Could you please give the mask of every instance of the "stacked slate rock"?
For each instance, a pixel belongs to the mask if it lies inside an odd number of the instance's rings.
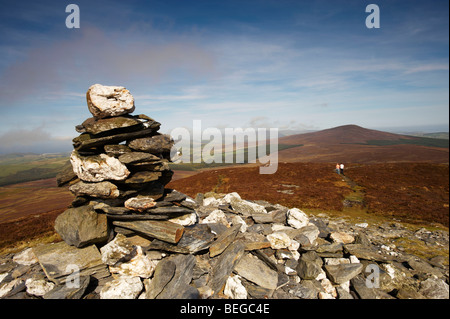
[[[171,243],[178,243],[184,231],[184,226],[195,224],[198,218],[192,207],[192,201],[186,200],[186,195],[164,188],[174,174],[168,166],[173,141],[170,136],[159,133],[160,123],[145,115],[131,115],[135,108],[133,96],[124,87],[95,84],[86,93],[88,107],[93,116],[75,128],[81,134],[73,140],[74,149],[70,157],[70,162],[62,174],[57,177],[58,186],[69,184],[69,189],[76,197],[69,208],[56,219],[54,228],[67,244],[77,247],[82,247],[92,244],[104,244],[116,233],[128,234],[135,232]]]

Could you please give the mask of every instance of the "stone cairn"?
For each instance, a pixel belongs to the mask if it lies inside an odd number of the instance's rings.
[[[175,190],[164,188],[173,175],[168,166],[172,141],[169,136],[158,133],[159,123],[144,115],[129,115],[134,109],[133,98],[125,88],[93,85],[87,93],[88,108],[94,116],[75,128],[82,134],[73,140],[74,147],[69,164],[57,178],[58,185],[67,185],[76,196],[70,208],[57,217],[54,227],[64,241],[27,248],[18,253],[0,257],[0,298],[89,299],[186,299],[190,298],[273,299],[391,299],[448,298],[449,259],[439,255],[429,259],[418,257],[396,246],[395,238],[404,238],[413,242],[419,241],[436,250],[449,246],[448,231],[411,230],[397,223],[387,222],[380,225],[364,223],[353,224],[338,218],[308,216],[301,210],[263,201],[248,201],[235,194],[198,193],[195,200]]]
[[[70,157],[71,166],[67,168],[65,175],[60,175],[58,180],[59,186],[71,181],[69,189],[76,197],[71,207],[58,217],[55,223],[55,229],[66,243],[78,247],[106,242],[112,233],[128,233],[132,231],[142,232],[152,237],[176,244],[183,234],[184,226],[194,224],[196,215],[191,203],[185,200],[186,196],[175,191],[165,190],[165,186],[171,179],[173,173],[168,164],[173,141],[170,136],[159,133],[160,123],[145,115],[129,115],[135,110],[134,100],[129,91],[123,87],[95,85],[89,88],[86,95],[88,107],[93,116],[75,128],[81,135],[73,139],[74,149]]]

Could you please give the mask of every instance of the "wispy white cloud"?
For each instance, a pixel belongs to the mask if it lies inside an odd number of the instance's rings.
[[[408,68],[405,67],[405,74],[409,74],[421,72],[442,71],[449,71],[449,64],[447,63],[426,63],[428,64],[423,64],[415,66]]]
[[[51,152],[70,151],[72,146],[71,137],[54,136],[41,127],[39,127],[32,129],[16,129],[0,135],[0,153],[31,152],[42,153]]]
[[[172,41],[162,44],[155,45],[145,40],[142,34],[130,38],[123,34],[119,34],[114,38],[109,37],[106,33],[94,27],[85,26],[82,30],[80,36],[56,43],[52,46],[40,47],[31,49],[26,59],[14,63],[3,72],[0,76],[1,83],[0,87],[1,105],[20,100],[28,96],[48,96],[50,91],[54,96],[55,92],[65,93],[66,87],[79,87],[81,83],[86,91],[91,84],[98,82],[108,85],[117,85],[145,87],[157,84],[175,75],[182,77],[188,74],[191,78],[206,76],[214,70],[214,58],[211,53],[192,43]],[[121,37],[126,37],[125,44],[121,41]]]

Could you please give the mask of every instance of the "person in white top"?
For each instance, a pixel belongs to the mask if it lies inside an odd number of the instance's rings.
[[[340,166],[340,174],[343,175],[344,175],[344,164],[341,163]]]

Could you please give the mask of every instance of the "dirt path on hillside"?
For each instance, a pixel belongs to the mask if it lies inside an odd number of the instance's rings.
[[[342,179],[346,182],[351,189],[353,191],[348,195],[346,196],[343,203],[344,207],[354,207],[361,208],[361,209],[365,207],[365,200],[364,202],[365,195],[364,188],[356,183],[355,181],[350,178],[346,175],[341,174]]]

